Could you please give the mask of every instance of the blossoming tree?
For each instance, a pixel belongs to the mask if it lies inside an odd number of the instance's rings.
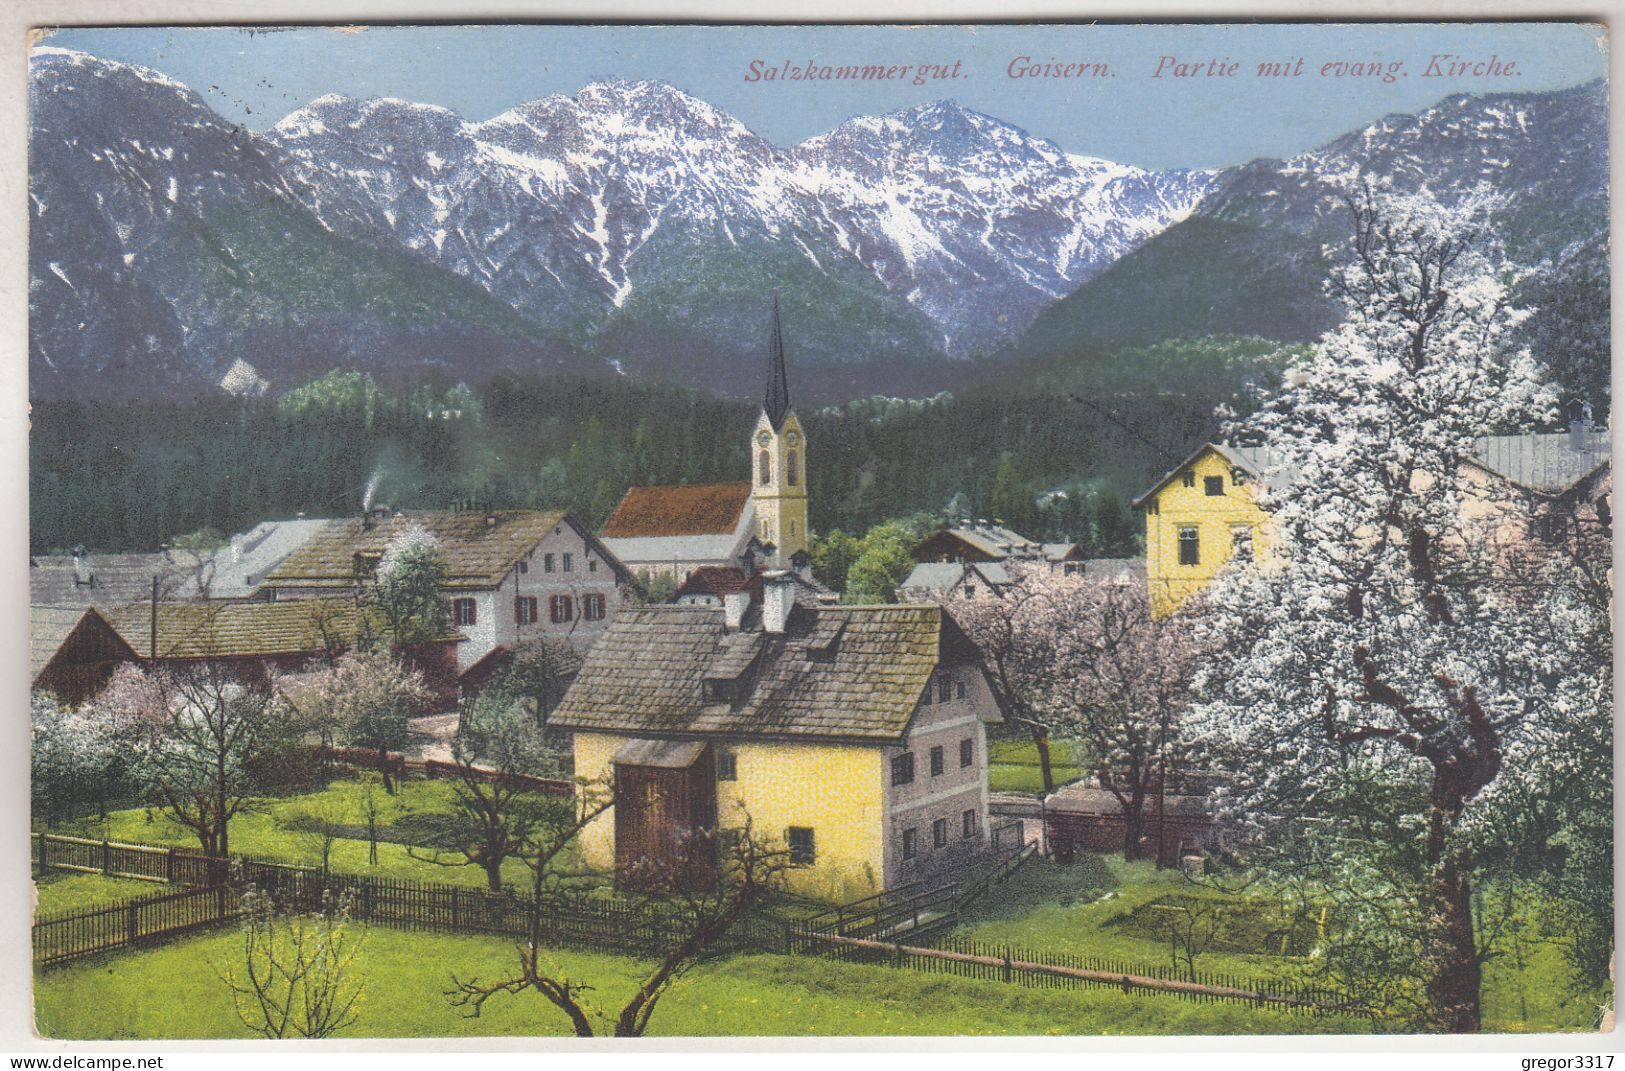
[[[1490,227],[1499,202],[1480,190],[1446,205],[1425,194],[1400,196],[1355,183],[1348,192],[1354,239],[1328,287],[1345,304],[1346,316],[1288,376],[1288,386],[1253,417],[1228,430],[1234,440],[1268,446],[1274,478],[1261,500],[1275,523],[1270,561],[1225,572],[1208,595],[1202,638],[1228,651],[1199,673],[1193,722],[1212,758],[1235,774],[1223,796],[1230,816],[1252,828],[1249,859],[1335,903],[1326,965],[1386,1007],[1426,1028],[1459,1032],[1479,1029],[1482,965],[1495,950],[1474,891],[1502,874],[1514,854],[1498,835],[1500,818],[1524,808],[1531,769],[1560,760],[1567,720],[1595,725],[1608,719],[1606,618],[1560,555],[1513,579],[1506,535],[1521,506],[1514,489],[1483,478],[1469,463],[1477,436],[1530,429],[1552,417],[1555,399],[1530,356],[1507,341],[1522,317],[1505,299],[1514,274]]]

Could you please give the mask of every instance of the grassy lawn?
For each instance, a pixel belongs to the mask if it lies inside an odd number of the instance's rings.
[[[1196,970],[1253,978],[1281,977],[1301,969],[1306,961],[1297,955],[1262,954],[1262,946],[1277,953],[1284,937],[1291,953],[1313,944],[1313,932],[1287,932],[1277,925],[1267,903],[1239,904],[1236,898],[1189,883],[1174,871],[1158,871],[1151,862],[1126,863],[1111,856],[1079,855],[1077,863],[1066,867],[1038,857],[1026,863],[1005,885],[995,887],[968,911],[957,934],[976,940],[1072,955],[1104,957],[1130,964],[1171,965],[1170,942],[1159,933],[1157,904],[1211,901],[1222,905],[1232,920],[1206,952],[1196,956]],[[1485,1028],[1497,1031],[1566,1031],[1595,1029],[1598,995],[1578,991],[1572,983],[1557,942],[1537,943],[1519,971],[1508,956],[1493,959],[1486,965],[1483,995]]]
[[[49,871],[35,876],[38,915],[74,910],[86,910],[135,897],[176,890],[166,885],[150,882],[106,877],[96,874],[61,871]]]
[[[966,978],[798,957],[762,955],[731,957],[699,967],[664,997],[651,1022],[651,1033],[665,1036],[1260,1033],[1325,1033],[1362,1029],[1359,1022],[1270,1012],[1233,1004],[1202,1004],[1176,997],[1128,996],[1108,989],[1046,990]],[[70,1039],[249,1037],[213,969],[237,951],[236,934],[227,930],[144,951],[94,959],[36,975],[36,1023],[45,1036]],[[369,982],[358,1022],[346,1036],[533,1036],[565,1033],[564,1018],[535,994],[495,996],[478,1019],[465,1018],[444,996],[453,976],[495,978],[511,968],[514,952],[508,940],[413,933],[379,927],[368,931],[362,958]],[[558,968],[597,987],[589,996],[611,1017],[635,988],[637,962],[612,956],[559,951],[554,957]]]
[[[375,776],[363,775],[361,779],[335,779],[324,788],[306,794],[257,799],[230,824],[230,847],[233,854],[294,864],[319,865],[319,838],[289,830],[281,824],[303,813],[317,812],[349,828],[333,845],[331,869],[356,874],[484,887],[484,871],[472,866],[450,867],[411,857],[407,851],[414,820],[450,809],[453,788],[449,782],[422,780],[396,781],[397,794],[386,794]],[[63,823],[45,832],[143,844],[171,845],[196,851],[199,843],[191,831],[170,820],[161,809],[135,809],[111,812],[106,819],[89,818]],[[366,828],[366,795],[369,782],[377,811],[378,863],[371,863]],[[522,863],[510,859],[504,864],[504,881],[523,888],[530,873]]]
[[[1036,747],[1029,737],[989,740],[989,777],[991,791],[1039,795],[1043,792],[1042,772]],[[1050,745],[1053,778],[1057,787],[1083,777],[1083,772],[1076,762],[1073,746],[1069,741],[1051,740]]]

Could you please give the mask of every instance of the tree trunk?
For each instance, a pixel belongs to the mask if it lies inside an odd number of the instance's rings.
[[[486,874],[488,891],[492,893],[500,893],[502,886],[501,877],[502,857],[498,856],[497,858],[482,860],[481,865]]]
[[[1452,1033],[1477,1033],[1481,1027],[1481,997],[1482,969],[1477,952],[1469,881],[1453,858],[1441,865],[1434,889],[1438,921],[1428,987],[1429,1001],[1437,1029]]]
[[[1029,726],[1039,759],[1044,793],[1047,796],[1053,793],[1056,789],[1052,768],[1047,727],[1035,721],[1029,721]]]
[[[389,760],[387,747],[380,745],[378,749],[380,762],[379,767],[382,778],[383,786],[387,794],[393,796],[395,791],[389,770]]]

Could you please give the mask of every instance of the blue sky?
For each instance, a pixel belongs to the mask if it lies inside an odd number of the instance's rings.
[[[1007,121],[1074,151],[1147,167],[1215,167],[1308,149],[1391,112],[1417,112],[1453,92],[1545,92],[1605,76],[1606,42],[1600,27],[1569,24],[1479,24],[1382,25],[1129,25],[865,27],[629,27],[532,25],[385,27],[347,33],[328,28],[79,28],[60,31],[44,43],[153,67],[194,87],[220,114],[259,130],[321,94],[391,96],[442,105],[476,121],[549,93],[573,93],[594,80],[647,78],[665,81],[721,107],[776,144],[790,145],[857,115],[882,113],[945,97]],[[753,60],[760,70],[808,65],[886,64],[909,70],[886,82],[750,81]],[[1012,78],[1012,62],[1104,65],[1105,77]],[[1294,63],[1302,57],[1301,73],[1292,78],[1259,78],[1260,62]],[[1453,75],[1429,62],[1442,54],[1478,65],[1478,72]],[[1321,69],[1336,62],[1377,68],[1378,77],[1348,67],[1340,77]],[[1515,64],[1511,74],[1484,67],[1492,57]],[[922,67],[945,75],[917,83]],[[1229,77],[1208,73],[1233,62]]]

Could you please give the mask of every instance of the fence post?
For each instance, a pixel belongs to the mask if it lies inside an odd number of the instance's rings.
[[[1009,949],[1007,945],[1004,950],[1002,970],[1002,980],[1006,983],[1012,982],[1012,963]]]
[[[104,875],[111,876],[112,872],[111,852],[110,843],[107,839],[102,842],[102,868]]]
[[[165,867],[165,880],[167,884],[174,884],[176,879],[175,877],[176,861],[176,849],[173,845],[166,850]]]
[[[43,872],[47,869],[47,835],[43,831],[38,834],[38,862],[40,871]]]
[[[132,901],[127,908],[126,931],[126,945],[134,945],[138,937],[138,904]]]
[[[903,947],[900,942],[894,942],[894,966],[901,967],[903,962]]]
[[[453,887],[450,894],[451,912],[451,926],[453,930],[457,930],[459,923],[459,888]]]

